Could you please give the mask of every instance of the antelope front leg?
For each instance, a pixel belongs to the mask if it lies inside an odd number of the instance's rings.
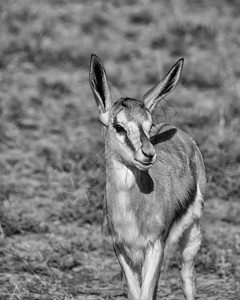
[[[150,245],[146,253],[145,260],[143,264],[142,271],[142,278],[141,295],[139,299],[140,300],[154,300],[156,299],[157,289],[158,280],[160,275],[162,262],[163,258],[164,247],[162,242],[158,240],[153,244]]]
[[[195,283],[194,259],[199,249],[201,242],[201,229],[199,225],[198,224],[194,224],[185,232],[180,240],[180,252],[182,265],[181,274],[183,286],[183,290],[185,297],[186,300],[194,300],[196,292]]]
[[[139,300],[140,294],[140,286],[139,275],[138,273],[129,263],[124,252],[116,245],[114,245],[114,249],[119,262],[121,266],[125,276],[128,292],[128,299],[131,300]]]

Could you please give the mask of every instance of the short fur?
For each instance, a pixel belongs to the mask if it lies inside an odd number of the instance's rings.
[[[166,124],[152,125],[151,112],[159,101],[174,88],[180,76],[183,60],[178,61],[163,80],[145,95],[143,101],[130,98],[121,98],[113,104],[111,98],[106,73],[98,57],[93,56],[91,61],[90,74],[90,84],[93,90],[100,114],[100,119],[105,126],[106,176],[107,174],[106,197],[104,208],[104,226],[107,232],[112,236],[115,252],[124,272],[128,288],[128,298],[134,300],[147,300],[156,299],[157,284],[166,243],[179,241],[182,261],[182,275],[184,295],[187,300],[193,300],[195,296],[195,289],[193,277],[193,261],[201,243],[201,232],[200,223],[203,206],[203,199],[206,189],[206,180],[204,166],[201,154],[198,148],[189,136],[176,127]]]

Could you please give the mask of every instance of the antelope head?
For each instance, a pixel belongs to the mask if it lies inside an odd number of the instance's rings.
[[[183,59],[181,59],[174,65],[166,76],[155,86],[144,95],[142,101],[127,97],[121,98],[114,102],[112,100],[110,88],[105,69],[101,61],[94,53],[91,57],[89,78],[91,87],[94,95],[99,112],[99,119],[106,128],[106,137],[108,144],[115,159],[128,166],[137,168],[142,171],[148,170],[153,164],[156,158],[156,152],[154,147],[150,141],[150,137],[156,132],[156,128],[152,123],[152,118],[151,114],[156,106],[168,93],[174,89],[179,79],[183,64]]]

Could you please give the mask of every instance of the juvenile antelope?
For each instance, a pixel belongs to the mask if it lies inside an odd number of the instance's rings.
[[[90,84],[98,107],[100,120],[105,128],[106,181],[106,197],[104,213],[104,222],[105,226],[112,237],[115,253],[125,276],[128,292],[128,299],[135,300],[156,300],[158,279],[159,279],[165,246],[172,242],[178,242],[180,248],[181,266],[181,273],[184,295],[187,300],[194,300],[195,294],[194,259],[200,246],[201,240],[200,220],[201,220],[206,184],[204,165],[200,151],[193,140],[186,134],[176,127],[162,123],[153,126],[151,114],[156,106],[176,85],[179,79],[183,64],[183,59],[180,59],[160,82],[144,95],[142,100],[124,97],[113,102],[106,73],[102,63],[96,55],[92,55],[90,65]]]

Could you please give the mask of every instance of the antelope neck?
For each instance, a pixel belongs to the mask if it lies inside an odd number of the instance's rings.
[[[111,160],[107,162],[107,167],[106,171],[107,175],[107,181],[112,184],[113,184],[115,190],[118,191],[127,191],[131,189],[134,185],[136,182],[135,176],[133,172],[129,167],[115,159],[116,158],[111,158]]]

